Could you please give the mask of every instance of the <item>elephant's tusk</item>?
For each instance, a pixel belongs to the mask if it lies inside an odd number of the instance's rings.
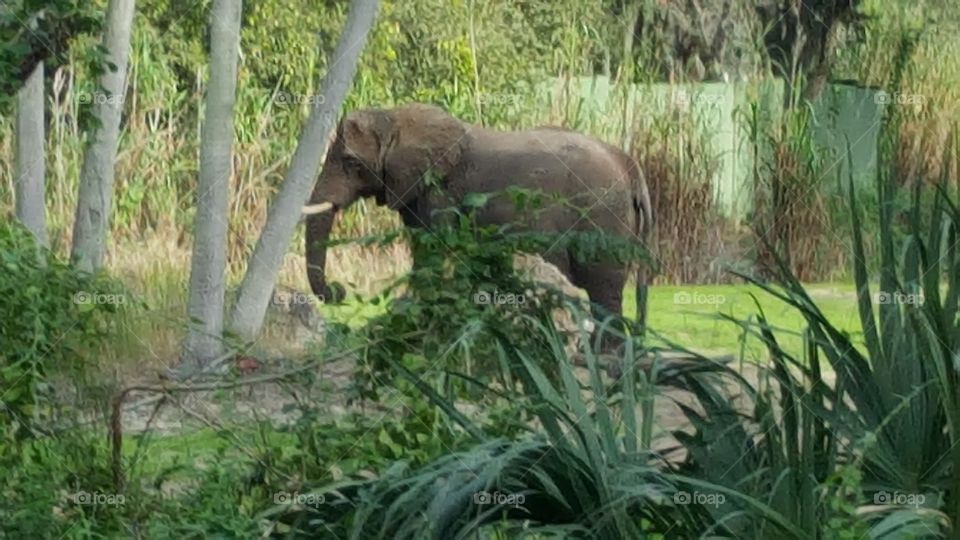
[[[305,215],[313,215],[323,213],[328,211],[334,208],[333,203],[329,202],[320,203],[311,205],[307,205],[302,208],[302,213]]]

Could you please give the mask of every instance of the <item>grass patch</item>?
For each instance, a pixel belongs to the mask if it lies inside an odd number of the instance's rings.
[[[803,349],[800,334],[806,325],[803,315],[778,299],[749,285],[685,285],[681,286],[658,286],[651,289],[649,300],[649,325],[654,332],[679,345],[702,352],[729,354],[737,352],[741,346],[741,330],[721,315],[728,315],[736,319],[744,320],[756,316],[758,302],[770,325],[784,329],[778,336],[785,350],[800,356]],[[855,289],[852,283],[807,284],[809,293],[828,319],[840,330],[856,336],[862,331],[857,314]],[[746,344],[746,359],[765,359],[765,349],[758,341],[750,339]],[[624,312],[626,316],[633,317],[636,309],[632,293],[625,295]]]
[[[770,324],[783,329],[782,344],[788,352],[799,355],[803,349],[800,334],[806,324],[802,315],[778,299],[754,287],[742,285],[703,285],[657,286],[651,288],[649,299],[649,323],[652,330],[664,338],[684,347],[713,354],[733,354],[741,349],[741,332],[737,325],[721,317],[726,315],[743,320],[757,315],[757,301]],[[857,313],[855,288],[852,283],[808,284],[808,292],[835,327],[856,336],[862,332]],[[321,307],[321,311],[329,320],[357,328],[373,317],[386,311],[387,303],[372,304],[355,299],[342,305]],[[636,308],[632,283],[624,291],[623,311],[626,317],[635,318]],[[746,347],[749,359],[761,359],[765,353],[764,347],[755,340],[748,340]]]

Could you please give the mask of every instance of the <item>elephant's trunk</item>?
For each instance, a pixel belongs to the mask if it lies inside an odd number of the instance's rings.
[[[305,239],[306,243],[305,248],[308,280],[313,293],[323,301],[338,301],[333,297],[326,278],[325,269],[327,250],[326,244],[332,228],[334,217],[339,208],[335,206],[327,211],[310,215],[306,219]]]

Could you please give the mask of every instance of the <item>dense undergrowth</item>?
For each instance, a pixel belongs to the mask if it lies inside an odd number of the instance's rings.
[[[500,3],[419,1],[386,2],[347,108],[420,100],[439,103],[466,120],[512,128],[552,122],[614,140],[622,139],[649,174],[660,218],[655,255],[667,283],[747,280],[758,294],[777,297],[803,321],[803,328],[779,328],[759,300],[753,318],[725,320],[742,338],[742,353],[731,362],[703,356],[655,333],[640,337],[630,320],[594,321],[621,346],[599,354],[598,336],[565,332],[553,321],[555,308],[569,308],[578,324],[587,317],[581,302],[541,287],[513,271],[507,254],[558,240],[473,228],[467,213],[445,228],[398,233],[398,218],[365,202],[339,216],[331,275],[350,284],[383,266],[387,290],[359,301],[379,304],[377,313],[355,325],[334,324],[282,386],[295,419],[284,426],[266,418],[183,433],[127,433],[118,457],[125,481],[118,482],[104,423],[80,413],[107,412],[118,378],[107,375],[122,356],[139,371],[157,356],[156,337],[178,341],[196,172],[198,100],[203,90],[206,3],[140,1],[124,116],[109,269],[113,275],[150,297],[144,306],[111,278],[78,274],[59,259],[70,236],[86,111],[97,95],[90,77],[94,37],[80,35],[51,78],[48,203],[53,251],[39,251],[20,228],[0,223],[0,538],[204,538],[208,537],[433,538],[919,538],[956,537],[960,521],[958,314],[960,307],[956,140],[949,137],[957,112],[957,43],[927,28],[922,5],[885,10],[886,3],[866,2],[873,17],[861,41],[838,54],[836,76],[923,98],[923,107],[894,107],[878,155],[883,165],[872,193],[856,193],[809,144],[811,118],[797,102],[779,123],[747,122],[754,143],[772,150],[755,177],[758,231],[744,233],[722,216],[711,199],[717,158],[705,152],[699,121],[675,107],[612,125],[582,116],[576,99],[539,103],[531,90],[546,78],[617,72],[618,19],[590,2]],[[230,275],[239,276],[313,95],[313,82],[334,42],[344,14],[342,3],[328,2],[299,11],[279,2],[250,3],[245,17],[230,225]],[[839,276],[854,279],[860,331],[847,331],[829,318],[798,280]],[[573,233],[564,240],[600,255],[636,261],[635,248]],[[317,373],[327,360],[345,355],[356,369],[347,388],[333,387]],[[11,125],[0,118],[0,161],[11,163]],[[300,258],[285,266],[284,281],[305,290]],[[654,81],[655,69],[643,63],[645,47],[638,47],[636,82]],[[0,168],[0,201],[12,200],[11,166]],[[422,264],[403,277],[410,255],[396,250],[401,237]],[[672,409],[671,423],[661,423],[663,407]]]
[[[205,437],[220,443],[189,451],[147,433],[130,437],[121,458],[127,481],[118,486],[110,468],[109,450],[97,429],[36,429],[27,437],[5,416],[3,430],[23,442],[7,449],[1,511],[6,535],[178,537],[273,535],[277,537],[368,538],[532,537],[919,538],[949,537],[958,521],[955,424],[960,414],[955,358],[960,287],[954,243],[960,214],[949,186],[924,192],[918,186],[905,232],[880,215],[880,296],[873,294],[863,250],[864,231],[854,195],[847,198],[857,241],[852,250],[865,348],[826,319],[780,257],[772,281],[745,276],[759,291],[778,296],[807,322],[802,355],[780,347],[781,329],[769,325],[761,309],[752,320],[733,320],[747,339],[761,343],[768,351],[766,363],[728,362],[678,350],[654,336],[635,335],[630,324],[600,324],[600,332],[617,332],[621,346],[613,353],[623,369],[614,380],[603,370],[612,353],[601,354],[585,333],[574,352],[548,309],[564,303],[577,313],[578,301],[547,292],[526,308],[476,301],[477,288],[530,292],[532,285],[510,271],[503,253],[544,239],[473,227],[468,214],[413,244],[434,254],[404,282],[404,295],[360,333],[355,388],[356,401],[385,408],[333,417],[324,403],[300,402],[295,422],[281,427],[268,420],[223,428]],[[335,327],[318,357],[335,356],[356,343]],[[883,174],[878,180],[879,199],[889,208],[897,185]],[[677,407],[678,425],[660,425],[657,413],[664,405]],[[455,294],[442,299],[435,283],[442,276]],[[31,261],[36,250],[27,243],[16,249]],[[45,377],[40,372],[24,389],[42,387]],[[149,449],[166,446],[161,458]]]

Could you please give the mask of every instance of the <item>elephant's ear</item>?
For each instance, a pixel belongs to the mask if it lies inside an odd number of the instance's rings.
[[[433,181],[443,182],[461,160],[466,126],[441,108],[422,104],[413,104],[394,109],[391,114],[396,131],[394,140],[386,155],[385,164],[385,196],[390,208],[397,209],[415,199]]]
[[[392,138],[395,130],[390,117],[383,109],[366,109],[348,113],[338,128],[337,140],[342,141],[345,154],[363,161],[367,166],[379,171],[383,169],[385,157],[388,148],[392,143]]]

